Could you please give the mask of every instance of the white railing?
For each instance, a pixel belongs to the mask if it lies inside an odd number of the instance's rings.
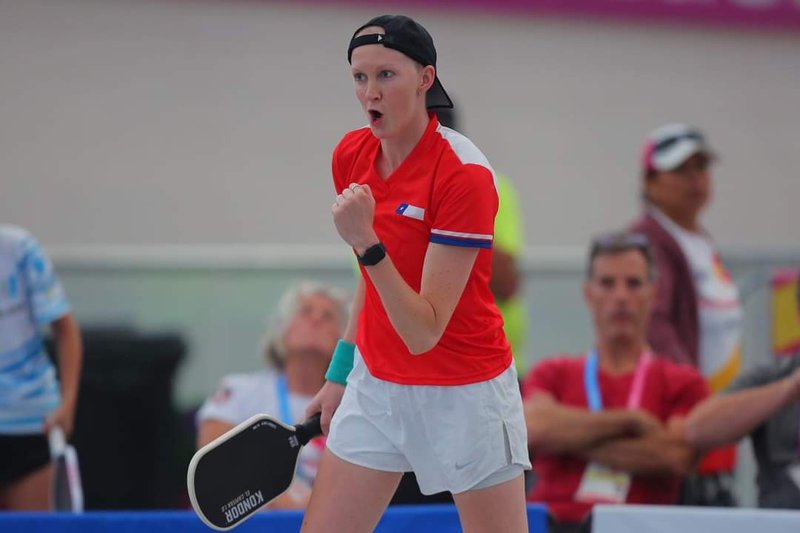
[[[47,247],[49,255],[61,267],[69,269],[95,268],[110,269],[192,269],[244,269],[296,268],[331,269],[349,268],[350,254],[346,246],[337,244],[240,244],[224,245],[149,244],[145,245],[53,245]],[[582,271],[585,266],[586,247],[581,246],[538,246],[526,248],[521,263],[522,270],[528,273],[558,271],[569,272]],[[800,245],[796,248],[730,247],[721,249],[726,262],[732,269],[772,265],[800,265]]]

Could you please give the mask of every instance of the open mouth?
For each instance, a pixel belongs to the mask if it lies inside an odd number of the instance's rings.
[[[612,313],[611,318],[614,322],[626,322],[632,320],[633,316],[632,313],[625,311],[619,311]]]
[[[371,124],[377,124],[381,119],[383,115],[380,111],[375,110],[371,110],[367,113],[369,113],[370,119]]]

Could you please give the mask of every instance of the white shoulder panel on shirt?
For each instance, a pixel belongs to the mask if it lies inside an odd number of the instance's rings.
[[[459,159],[464,164],[474,164],[482,166],[488,169],[492,176],[496,190],[497,188],[497,177],[487,158],[485,156],[470,139],[458,132],[450,128],[440,125],[437,128],[437,132],[448,142],[451,148]]]

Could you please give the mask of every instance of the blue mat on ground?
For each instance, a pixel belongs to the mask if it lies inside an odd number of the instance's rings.
[[[87,512],[79,515],[62,513],[0,513],[0,532],[9,533],[204,533],[213,532],[190,511],[121,512]],[[456,510],[453,505],[411,505],[391,507],[387,510],[376,529],[376,533],[456,533],[461,531]],[[238,533],[279,533],[299,532],[303,513],[294,511],[261,512],[234,529]],[[530,504],[528,508],[529,531],[533,533],[546,533],[546,512],[544,506]]]

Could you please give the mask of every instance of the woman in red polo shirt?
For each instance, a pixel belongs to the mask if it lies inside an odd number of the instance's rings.
[[[527,532],[522,470],[529,468],[522,406],[510,349],[489,286],[494,219],[498,204],[494,173],[485,157],[465,136],[442,126],[428,109],[453,106],[436,75],[436,53],[430,34],[416,22],[404,16],[380,16],[355,31],[348,50],[356,94],[370,125],[346,134],[334,150],[332,168],[336,194],[333,215],[337,231],[358,257],[362,272],[346,334],[337,347],[323,387],[307,411],[322,413],[322,426],[329,436],[302,531],[372,531],[390,500],[404,471],[415,471],[422,493],[452,492],[463,527],[467,531]]]

